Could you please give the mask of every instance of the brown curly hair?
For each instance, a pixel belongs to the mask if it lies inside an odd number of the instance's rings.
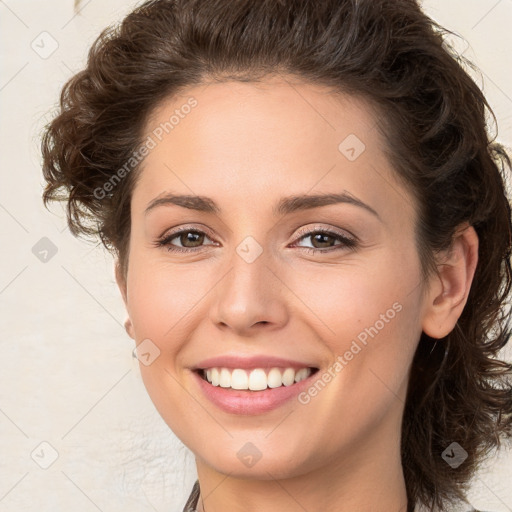
[[[466,221],[475,228],[479,239],[479,260],[465,308],[453,332],[439,341],[422,334],[412,366],[402,428],[402,460],[410,508],[419,503],[444,510],[447,502],[464,497],[473,474],[484,457],[512,435],[512,365],[497,358],[512,332],[505,309],[511,286],[511,211],[504,180],[512,165],[505,148],[488,135],[486,115],[497,121],[483,94],[464,68],[473,64],[457,55],[446,42],[448,31],[424,14],[415,0],[153,0],[139,6],[117,26],[105,29],[90,48],[86,67],[63,86],[58,114],[45,129],[42,139],[43,173],[47,183],[43,196],[46,207],[51,200],[66,200],[68,225],[74,236],[100,236],[102,243],[118,257],[123,276],[127,276],[131,194],[137,179],[137,165],[107,194],[97,194],[139,147],[146,121],[160,102],[185,88],[215,80],[256,81],[279,72],[365,99],[379,113],[378,126],[386,143],[388,158],[416,201],[419,221],[416,227],[416,241],[425,279],[437,270],[435,254],[450,247],[456,228]],[[457,441],[469,455],[457,469],[452,469],[441,457],[444,448]]]

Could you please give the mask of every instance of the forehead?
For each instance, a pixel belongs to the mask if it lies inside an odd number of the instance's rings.
[[[231,204],[238,199],[245,205],[283,195],[325,191],[348,191],[392,214],[396,201],[403,203],[406,192],[397,181],[384,152],[384,143],[377,127],[378,114],[362,99],[334,92],[326,87],[290,80],[275,79],[257,83],[231,81],[193,86],[164,101],[153,111],[146,124],[144,137],[151,137],[156,142],[143,163],[140,181],[134,193],[134,200],[148,201],[166,190],[221,198],[229,193]]]
[[[206,149],[211,152],[213,144],[228,142],[232,151],[238,141],[244,142],[237,154],[254,152],[260,158],[278,148],[280,152],[296,155],[316,153],[338,151],[338,145],[341,139],[350,134],[356,135],[368,146],[380,145],[382,141],[375,130],[378,117],[364,100],[332,91],[326,87],[291,80],[274,78],[264,82],[248,83],[233,81],[206,84],[190,88],[176,96],[164,100],[153,112],[146,125],[146,133],[163,128],[168,130],[162,135],[171,145],[174,138],[177,146],[181,134],[193,143],[196,150]],[[172,117],[176,113],[171,127],[165,125]],[[196,104],[192,109],[186,106],[193,100]]]

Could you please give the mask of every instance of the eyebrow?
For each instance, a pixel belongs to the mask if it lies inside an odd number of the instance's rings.
[[[282,198],[273,209],[274,215],[285,215],[299,211],[306,210],[329,205],[343,203],[354,205],[366,210],[382,221],[378,213],[370,206],[346,191],[338,194],[298,195]],[[170,205],[176,205],[185,208],[207,213],[220,214],[221,210],[213,200],[205,196],[187,195],[183,195],[171,193],[163,193],[150,202],[145,210],[144,214],[147,215],[150,211],[159,206]]]

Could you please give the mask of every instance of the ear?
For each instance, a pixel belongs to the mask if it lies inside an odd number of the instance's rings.
[[[126,280],[122,272],[120,264],[117,258],[115,262],[115,277],[117,284],[122,296],[125,306],[128,311],[127,292],[127,285]],[[135,340],[135,335],[132,323],[130,317],[128,316],[124,324],[125,329],[128,334],[131,338]]]
[[[473,227],[466,222],[455,233],[451,248],[437,266],[439,275],[433,275],[427,297],[422,325],[423,331],[430,337],[437,339],[447,336],[454,328],[466,304],[478,260],[478,236]]]

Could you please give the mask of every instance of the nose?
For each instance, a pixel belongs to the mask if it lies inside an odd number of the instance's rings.
[[[288,310],[285,301],[286,288],[278,277],[276,272],[270,268],[270,259],[264,251],[258,258],[251,262],[245,260],[235,251],[230,262],[230,268],[214,289],[213,302],[210,312],[210,318],[217,327],[225,332],[230,331],[239,336],[249,337],[263,330],[271,330],[282,328],[288,322]]]

